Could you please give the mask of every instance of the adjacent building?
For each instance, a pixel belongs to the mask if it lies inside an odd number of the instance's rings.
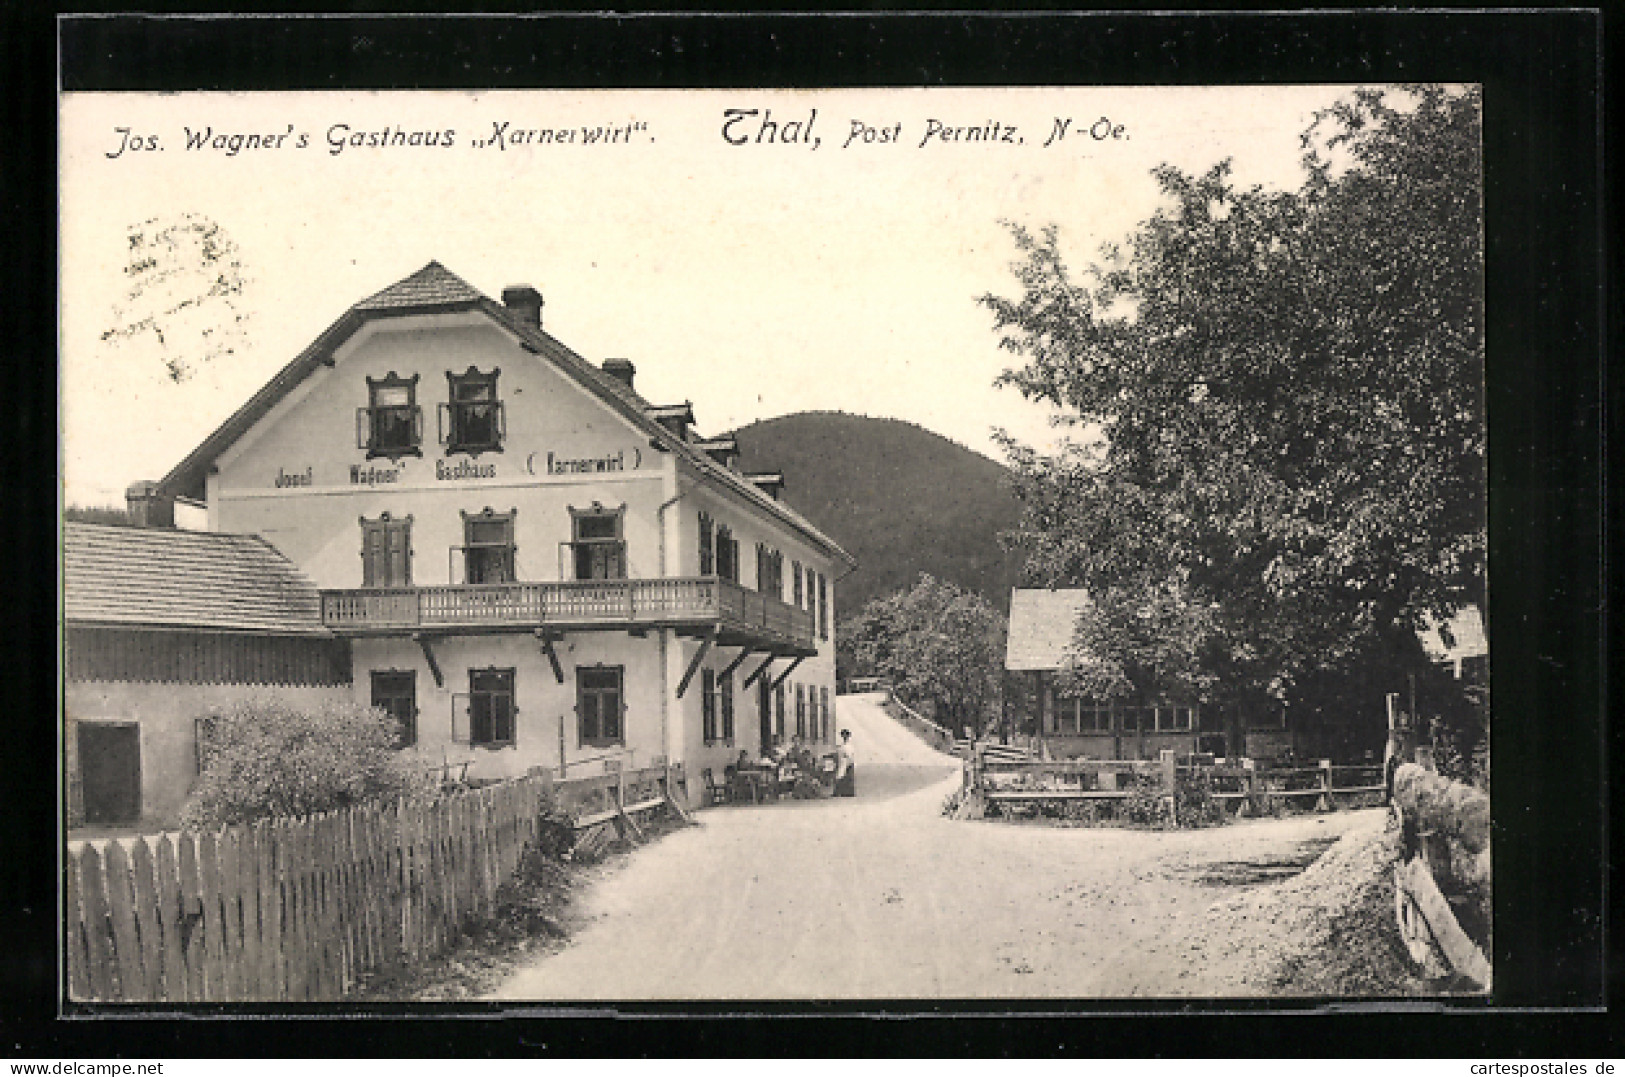
[[[1012,590],[1005,667],[1010,676],[1008,692],[1018,724],[1040,738],[1049,754],[1054,758],[1155,759],[1166,748],[1185,755],[1202,749],[1224,755],[1224,731],[1204,730],[1202,708],[1194,703],[1090,700],[1066,693],[1060,674],[1072,661],[1074,635],[1078,620],[1089,605],[1088,593],[1081,589],[1016,589]]]
[[[265,695],[312,705],[352,698],[349,645],[322,624],[317,588],[267,542],[256,536],[68,522],[63,525],[64,756],[69,826],[172,825],[198,773],[197,723],[212,710]],[[131,498],[139,511],[144,489]]]
[[[855,562],[785,501],[782,475],[741,473],[732,439],[700,437],[690,403],[650,403],[635,389],[635,367],[623,358],[590,363],[543,331],[541,294],[527,286],[510,287],[496,303],[438,264],[432,264],[355,305],[156,485],[155,498],[202,504],[210,531],[258,536],[312,581],[320,596],[310,627],[348,646],[350,692],[401,720],[407,747],[427,766],[466,765],[470,777],[499,779],[542,766],[569,773],[681,760],[693,775],[792,736],[828,744],[833,736],[835,587]]]
[[[1475,604],[1470,604],[1457,611],[1448,621],[1442,622],[1430,617],[1425,619],[1424,626],[1416,633],[1429,660],[1439,669],[1449,673],[1453,679],[1481,685],[1487,684],[1489,648],[1481,608]]]

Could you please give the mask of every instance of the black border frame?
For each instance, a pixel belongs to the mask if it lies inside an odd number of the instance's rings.
[[[582,1011],[547,1021],[302,1022],[297,1037],[279,1023],[146,1021],[56,1021],[55,776],[36,761],[54,756],[52,661],[50,576],[14,557],[4,695],[22,735],[6,745],[13,793],[6,870],[7,928],[21,937],[3,950],[9,1028],[18,1050],[86,1056],[125,1055],[139,1042],[151,1055],[333,1054],[629,1054],[642,1042],[660,1054],[779,1055],[798,1042],[806,1053],[959,1055],[996,1053],[1349,1054],[1617,1053],[1596,1012],[1534,1013],[1520,1007],[1593,1005],[1620,982],[1617,960],[1603,961],[1608,763],[1621,738],[1604,726],[1606,665],[1614,656],[1604,617],[1621,579],[1605,558],[1605,446],[1618,421],[1619,390],[1606,379],[1602,334],[1618,324],[1618,294],[1604,291],[1610,207],[1604,205],[1602,21],[1599,10],[1115,13],[857,13],[833,16],[568,15],[535,17],[345,16],[331,19],[92,16],[59,23],[6,15],[19,84],[4,96],[14,166],[4,177],[19,258],[10,259],[5,338],[15,346],[8,399],[14,431],[43,435],[53,381],[42,358],[54,337],[54,89],[49,76],[59,57],[62,90],[790,86],[1462,81],[1485,85],[1492,628],[1495,652],[1496,1010],[1441,1019],[1425,1005],[1342,1019],[1324,1009],[1185,1005],[1189,1017],[1069,1020],[1057,1002],[1011,1006],[1008,1016],[971,1016],[953,1002],[861,1008],[911,1020],[757,1023],[739,1018],[770,1013],[850,1014],[855,1006],[647,1006],[626,1013],[655,1019],[703,1012],[711,1018],[632,1025]],[[56,489],[34,458],[7,528],[13,551],[53,549]],[[400,1007],[401,1015],[440,1015],[434,1008]]]

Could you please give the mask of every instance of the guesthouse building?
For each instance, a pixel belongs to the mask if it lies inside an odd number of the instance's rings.
[[[465,767],[470,778],[508,778],[541,766],[568,775],[681,761],[693,775],[792,736],[827,745],[833,738],[835,582],[855,565],[850,556],[786,503],[782,475],[742,473],[732,439],[700,437],[691,404],[647,401],[635,387],[635,365],[622,358],[589,363],[543,330],[543,297],[530,286],[509,287],[495,302],[434,262],[355,305],[159,482],[160,495],[203,505],[211,531],[260,535],[320,590],[316,626],[349,646],[351,692],[397,717],[406,729],[406,748],[428,767]]]

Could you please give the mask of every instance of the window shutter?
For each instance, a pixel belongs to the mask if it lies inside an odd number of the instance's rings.
[[[451,738],[453,743],[466,745],[470,743],[470,718],[471,698],[468,694],[454,693],[452,697],[452,731]]]
[[[356,409],[356,427],[357,449],[366,449],[370,447],[370,416],[368,408],[362,407]]]
[[[409,526],[406,520],[385,525],[384,534],[388,545],[389,571],[389,584],[403,586],[410,584]]]
[[[377,587],[377,566],[379,562],[382,535],[380,526],[374,524],[364,524],[362,540],[363,587]]]
[[[616,672],[617,679],[615,693],[616,705],[615,709],[617,725],[614,735],[615,740],[619,741],[624,740],[626,704],[625,706],[624,679],[621,668],[617,667]]]

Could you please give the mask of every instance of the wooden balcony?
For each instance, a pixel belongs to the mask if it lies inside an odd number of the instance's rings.
[[[671,627],[697,634],[716,630],[723,645],[752,645],[791,656],[816,653],[813,614],[715,576],[678,578],[532,582],[321,591],[323,623],[338,635],[354,636],[417,633],[448,634],[552,629],[557,631],[624,630]]]

